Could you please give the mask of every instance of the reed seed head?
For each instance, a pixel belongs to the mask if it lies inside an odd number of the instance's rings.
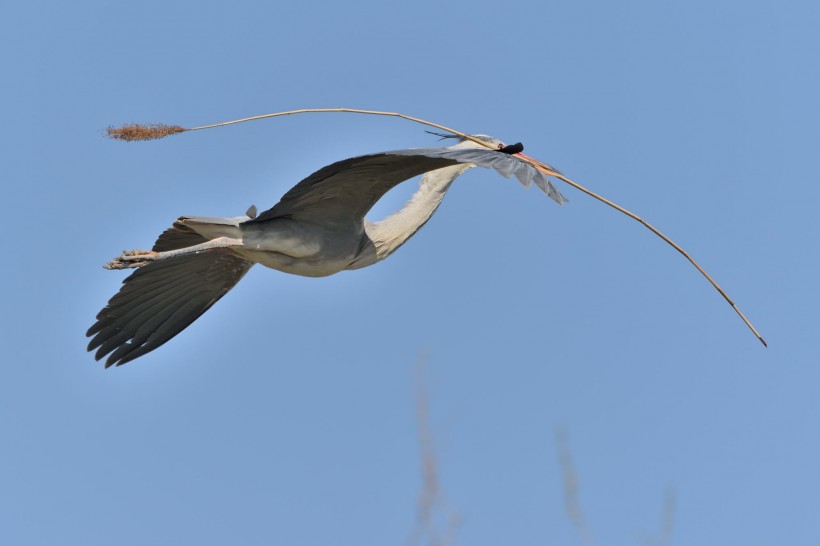
[[[176,125],[154,124],[128,124],[118,127],[109,126],[106,130],[107,136],[114,139],[126,141],[143,141],[157,139],[182,132],[187,131],[186,128]]]

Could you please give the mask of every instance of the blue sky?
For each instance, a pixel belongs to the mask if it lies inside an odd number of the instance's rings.
[[[4,363],[0,369],[0,543],[24,545],[77,544],[403,544],[412,531],[421,483],[414,388],[415,364],[424,357],[441,491],[462,521],[455,544],[581,544],[565,511],[555,428],[567,430],[587,523],[601,545],[637,544],[660,528],[665,490],[676,494],[672,544],[808,544],[820,542],[820,406],[818,402],[817,184],[819,7],[813,2],[523,2],[403,3],[29,2],[6,8],[1,25],[4,115],[0,134],[7,228],[2,274]],[[493,173],[473,169],[458,180],[431,223],[389,260],[372,267],[323,279],[299,278],[258,267],[198,322],[161,349],[118,369],[104,370],[85,350],[84,332],[126,275],[100,268],[123,249],[147,247],[180,214],[227,216],[272,206],[289,187],[323,165],[352,155],[437,144],[420,126],[401,120],[336,114],[306,115],[181,135],[157,142],[126,144],[102,138],[105,126],[127,122],[162,122],[193,126],[293,108],[339,106],[397,111],[525,145],[527,152],[654,223],[690,252],[719,281],[770,343],[764,350],[710,285],[674,251],[636,223],[566,186],[564,208]],[[373,216],[390,214],[413,192],[412,182],[386,196]]]

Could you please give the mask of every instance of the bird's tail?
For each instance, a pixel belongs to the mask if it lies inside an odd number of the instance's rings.
[[[250,207],[248,215],[228,218],[212,217],[183,216],[177,219],[171,227],[161,234],[151,250],[158,252],[181,249],[203,243],[216,238],[223,237],[238,239],[242,237],[240,224],[255,217],[255,207]]]

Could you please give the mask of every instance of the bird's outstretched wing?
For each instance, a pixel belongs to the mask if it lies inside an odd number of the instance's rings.
[[[494,170],[506,178],[516,177],[521,184],[528,188],[534,183],[545,194],[560,205],[568,201],[560,192],[546,175],[530,164],[518,158],[513,154],[504,153],[490,149],[476,148],[464,148],[460,149],[446,148],[423,148],[398,151],[391,153],[404,155],[409,154],[419,154],[432,158],[454,159],[459,163],[471,163],[477,166]],[[550,166],[549,168],[560,175],[560,171]]]
[[[120,290],[97,315],[97,322],[87,331],[87,336],[93,336],[88,346],[89,351],[96,349],[95,359],[100,360],[110,353],[106,361],[106,367],[123,364],[158,348],[183,330],[230,290],[249,270],[254,263],[226,252],[205,252],[172,257],[142,266],[124,280]],[[179,222],[162,234],[155,245],[153,250],[166,250],[205,242],[203,238]]]
[[[346,159],[327,166],[312,174],[288,191],[274,207],[260,214],[247,223],[261,222],[281,217],[328,222],[337,221],[361,220],[380,198],[399,183],[424,173],[441,168],[459,164],[470,164],[495,170],[505,177],[515,176],[525,187],[534,183],[558,203],[566,201],[545,175],[526,162],[508,154],[489,149],[419,148],[372,154]]]

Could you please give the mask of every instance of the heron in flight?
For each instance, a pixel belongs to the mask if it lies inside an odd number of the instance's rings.
[[[321,277],[369,266],[387,258],[409,239],[432,217],[456,177],[475,166],[493,169],[507,178],[514,176],[527,188],[533,183],[559,205],[566,201],[545,174],[526,161],[521,143],[508,146],[491,136],[473,135],[493,148],[462,138],[451,147],[410,149],[366,155],[342,160],[318,170],[288,191],[274,207],[258,215],[254,206],[243,216],[224,218],[182,216],[160,236],[150,251],[138,250],[126,251],[105,266],[109,269],[137,268],[98,314],[96,323],[87,331],[89,352],[95,350],[97,361],[108,356],[104,366],[121,365],[158,348],[186,328],[232,288],[256,263],[288,273],[311,277]],[[364,216],[391,188],[423,173],[418,190],[398,212],[379,222],[369,222]]]

